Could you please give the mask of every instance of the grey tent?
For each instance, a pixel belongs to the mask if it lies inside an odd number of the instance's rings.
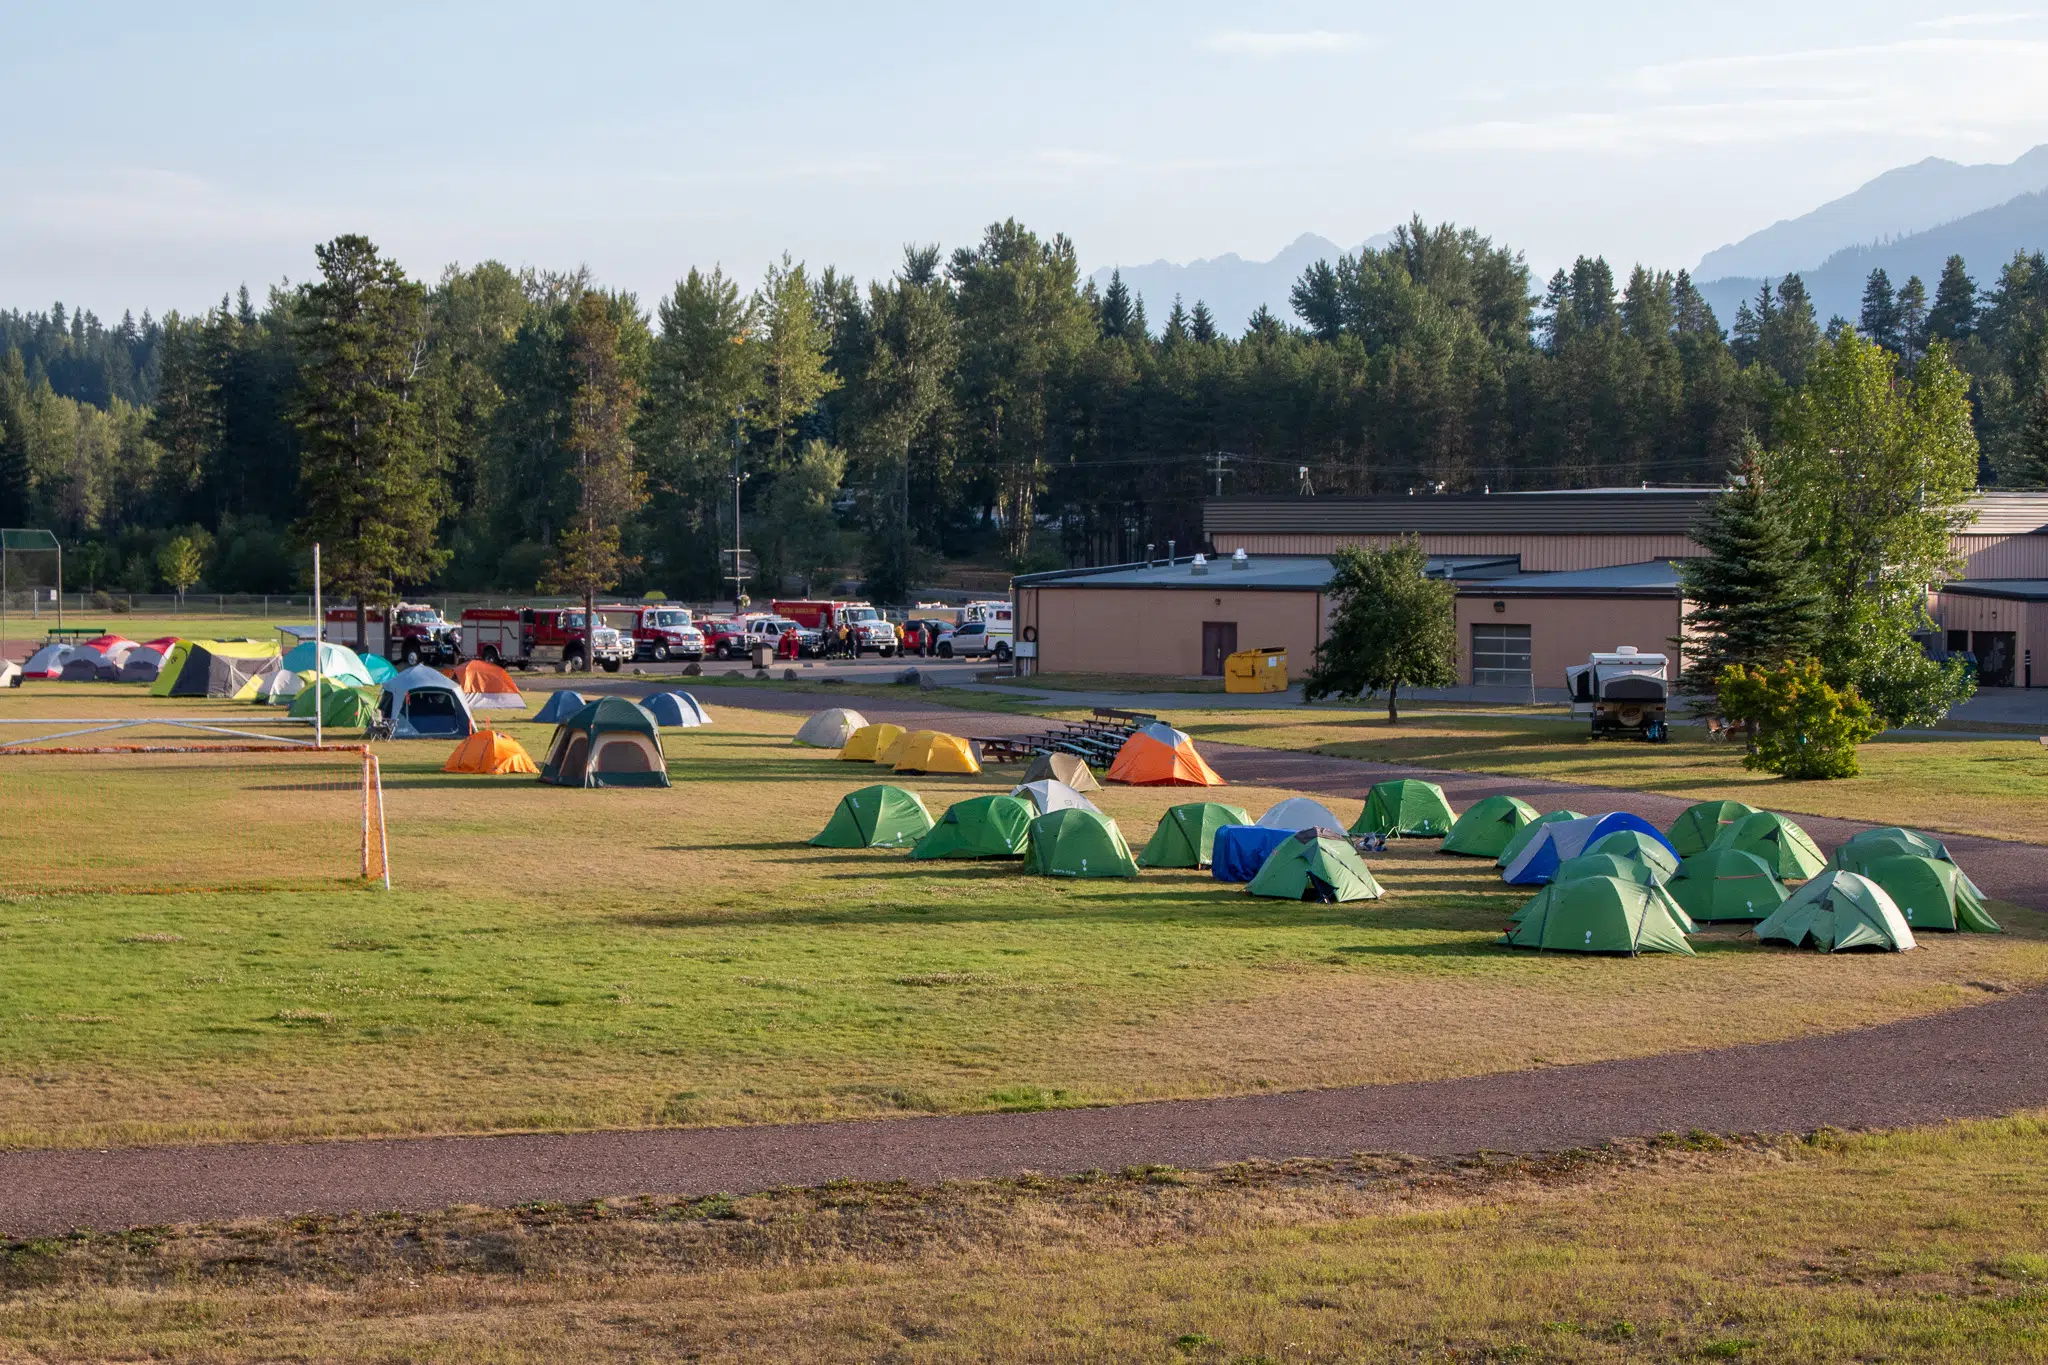
[[[1027,783],[1043,780],[1057,781],[1077,792],[1100,790],[1100,785],[1085,762],[1077,756],[1066,753],[1041,753],[1034,758],[1026,770],[1023,780]]]
[[[1013,788],[1009,794],[1029,801],[1040,815],[1063,809],[1080,809],[1100,814],[1099,809],[1078,791],[1057,780],[1042,779],[1024,783]]]

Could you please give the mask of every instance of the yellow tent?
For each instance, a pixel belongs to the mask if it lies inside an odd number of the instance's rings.
[[[908,741],[916,734],[926,732],[909,732],[899,730],[895,736],[878,746],[874,761],[879,764],[893,767]]]
[[[895,762],[896,771],[903,772],[949,774],[979,774],[981,769],[970,744],[961,737],[934,731],[918,731],[903,740]]]
[[[885,723],[871,723],[858,728],[839,752],[839,758],[846,760],[874,762],[884,747],[892,744],[905,733],[902,727]]]
[[[510,774],[538,775],[539,769],[519,741],[485,726],[476,730],[457,747],[444,764],[443,771],[454,773]]]

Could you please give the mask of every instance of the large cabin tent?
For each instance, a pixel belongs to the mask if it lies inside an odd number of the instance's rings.
[[[540,779],[547,784],[572,787],[670,787],[656,724],[643,708],[621,697],[604,697],[585,705],[558,725],[550,743]]]

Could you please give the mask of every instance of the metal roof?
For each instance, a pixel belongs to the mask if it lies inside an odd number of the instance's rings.
[[[1509,578],[1469,584],[1461,590],[1474,595],[1513,596],[1678,596],[1680,578],[1674,561],[1662,559],[1592,569],[1518,574]]]
[[[1210,499],[1203,504],[1205,533],[1371,535],[1408,534],[1687,535],[1716,490],[1653,487],[1536,492],[1360,497],[1257,496]],[[1968,505],[1979,515],[1966,534],[2048,534],[2048,492],[1979,492]]]
[[[1940,593],[2030,601],[2048,601],[2048,580],[2006,579],[1987,579],[1983,580],[1960,580],[1946,583],[1939,589]]]
[[[1322,555],[1250,555],[1241,569],[1233,568],[1230,555],[1210,556],[1199,573],[1190,557],[1161,562],[1056,571],[1019,576],[1014,580],[1016,587],[1149,588],[1220,590],[1322,590],[1335,572],[1330,557]],[[1455,579],[1508,577],[1519,572],[1518,556],[1430,556],[1425,572],[1430,576]]]

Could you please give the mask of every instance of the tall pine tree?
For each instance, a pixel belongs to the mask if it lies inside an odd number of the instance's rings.
[[[321,280],[306,287],[299,304],[299,384],[294,416],[303,441],[300,471],[301,515],[294,529],[302,541],[321,543],[328,590],[357,604],[357,646],[364,645],[366,604],[390,604],[402,583],[427,581],[449,557],[435,540],[445,494],[438,460],[423,438],[419,384],[426,327],[424,290],[362,235],[345,235],[315,249]]]
[[[1687,636],[1679,642],[1683,665],[1680,688],[1695,697],[1714,697],[1721,672],[1730,664],[1766,665],[1813,656],[1819,648],[1824,620],[1821,592],[1805,560],[1803,546],[1777,513],[1764,489],[1754,443],[1746,450],[1733,487],[1711,502],[1692,534],[1708,554],[1679,562],[1680,578],[1687,605]]]
[[[583,596],[587,644],[595,642],[596,595],[613,588],[638,562],[623,551],[622,528],[647,501],[644,475],[640,472],[631,433],[640,403],[637,357],[631,354],[622,314],[632,313],[631,299],[591,290],[576,298],[565,340],[574,386],[569,405],[566,447],[579,500],[572,518],[558,537],[548,572],[558,588]],[[595,651],[586,651],[583,662],[587,670],[596,667]]]

